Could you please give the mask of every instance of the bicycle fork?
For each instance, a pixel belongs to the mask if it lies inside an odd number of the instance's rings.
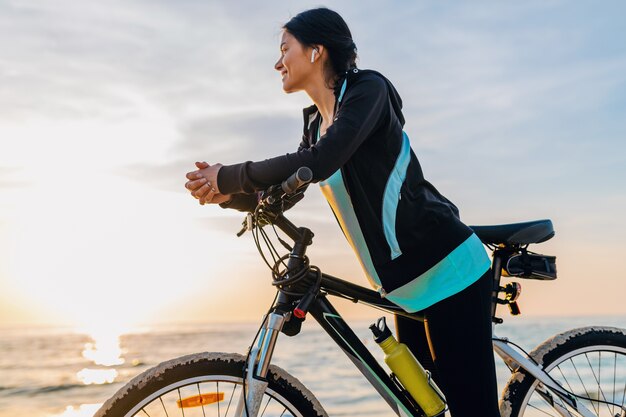
[[[244,388],[240,397],[235,415],[238,417],[256,417],[260,409],[263,396],[268,386],[268,382],[266,378],[278,336],[285,321],[285,314],[271,313],[265,317],[263,326],[258,338],[258,343],[250,352],[246,366],[246,377],[244,383]]]

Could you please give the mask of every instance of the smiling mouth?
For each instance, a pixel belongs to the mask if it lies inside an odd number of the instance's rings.
[[[281,77],[284,78],[285,78],[286,74],[287,76],[287,71],[283,71],[285,72],[281,72]]]

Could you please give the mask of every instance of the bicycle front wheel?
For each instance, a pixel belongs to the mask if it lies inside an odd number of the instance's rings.
[[[137,376],[122,388],[98,410],[94,417],[128,417],[139,416],[146,417],[201,416],[206,417],[210,416],[223,417],[235,416],[238,401],[242,393],[243,373],[245,357],[239,354],[221,353],[203,353],[186,356],[165,362]],[[269,384],[265,392],[258,415],[265,417],[297,417],[320,416],[327,417],[326,413],[313,394],[296,379],[277,366],[271,365],[267,377]]]
[[[557,335],[546,341],[533,350],[529,355],[560,385],[568,391],[586,399],[576,399],[598,417],[612,417],[619,416],[626,399],[626,330],[608,327],[587,327],[571,330]],[[500,406],[501,417],[510,417],[561,416],[549,402],[537,393],[538,381],[522,369],[513,374],[505,388]],[[562,400],[554,395],[554,402],[565,407]],[[573,415],[578,415],[571,408],[566,407]]]

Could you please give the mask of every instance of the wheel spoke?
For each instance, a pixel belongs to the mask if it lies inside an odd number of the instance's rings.
[[[577,374],[582,386],[585,391],[587,398],[591,398],[591,397],[580,375],[576,366],[571,358],[568,360],[571,362],[576,373]],[[595,413],[596,412],[599,416],[599,410],[596,410],[596,408],[593,401],[590,401]]]
[[[268,400],[265,406],[261,415],[261,417],[263,417],[264,414],[270,401],[271,401],[272,397],[268,397]]]
[[[563,379],[563,380],[568,387],[570,392],[574,392],[575,391],[569,382],[569,381],[563,372],[559,364],[556,367],[561,375]],[[569,410],[560,397],[555,397],[558,398],[562,407],[569,411]]]
[[[503,397],[508,399],[512,416],[518,417],[555,416],[562,417],[561,413],[568,416],[580,416],[583,409],[586,415],[604,417],[614,417],[621,415],[626,399],[626,330],[606,327],[587,327],[563,332],[534,349],[542,353],[544,370],[555,383],[578,398],[576,405],[569,405],[568,399],[557,396],[544,395],[544,388],[540,380],[534,378],[526,372],[522,371],[526,378],[520,378],[516,375],[512,376]]]
[[[587,354],[585,352],[585,356],[595,379],[598,387],[598,390],[597,399],[600,400],[600,395],[602,395],[602,399],[603,401],[607,401],[607,399],[600,385],[600,362],[598,362],[598,376],[596,376],[595,372]],[[609,405],[605,403],[610,415],[611,411]],[[602,404],[598,402],[598,414],[600,414],[599,410]],[[601,351],[598,353],[601,354]]]
[[[613,384],[613,388],[612,403],[616,404],[615,403],[616,385],[616,374],[617,358],[617,354],[615,351],[614,356],[614,369]],[[613,404],[611,415],[614,415],[615,407]]]
[[[598,390],[598,399],[600,398],[601,388],[600,389],[601,371],[601,363],[600,365],[601,357],[601,352],[602,354],[601,350],[599,353],[598,360],[598,376],[597,380]],[[606,402],[606,397],[605,399],[603,392],[602,394],[604,399]],[[610,407],[609,409],[609,414],[610,412]],[[608,405],[607,403],[607,407],[608,409]]]
[[[179,399],[181,404],[182,404],[182,399],[179,387],[177,390]],[[184,417],[185,413],[184,415],[184,407],[181,406],[180,409],[183,417]]]
[[[233,360],[231,355],[221,357],[215,354],[214,358],[201,358],[197,361],[189,361],[188,356],[174,359],[155,376],[152,369],[144,374],[147,378],[133,380],[122,394],[117,394],[111,399],[113,406],[98,412],[99,416],[114,417],[129,415],[140,417],[187,417],[191,416],[210,417],[229,417],[231,405],[234,411],[238,406],[237,400],[242,392],[244,382],[241,370],[245,362],[243,358]],[[278,372],[272,371],[271,383],[260,393],[258,412],[258,417],[271,417],[306,416],[315,414],[314,409],[315,398],[305,389],[285,383],[292,377],[280,369]]]
[[[560,365],[558,365],[557,368],[561,374],[570,391],[572,392],[574,391],[566,377],[562,371],[560,367]]]
[[[225,417],[228,416],[228,412],[234,395],[234,393],[236,389],[237,385],[233,384],[233,392],[232,390],[231,394],[227,408],[225,415]]]
[[[562,398],[558,396],[552,396],[552,401],[557,404],[563,409],[571,416],[573,416],[573,415],[570,410],[571,407],[567,407],[569,406],[564,402]],[[549,407],[550,406],[553,410],[554,408],[553,404],[548,403]],[[559,417],[561,417],[561,414],[557,412]]]
[[[163,401],[162,397],[159,397],[159,399],[160,401],[166,416],[166,417],[170,417],[169,416],[167,412],[167,410],[163,402]]]
[[[543,413],[549,416],[555,417],[559,417],[547,412],[534,405],[529,403],[528,406],[537,410],[538,411]]]
[[[202,394],[201,392],[199,383],[196,383],[198,394],[200,399],[202,399]],[[204,404],[201,402],[202,411],[203,415],[203,417],[206,417],[205,409],[204,408]]]

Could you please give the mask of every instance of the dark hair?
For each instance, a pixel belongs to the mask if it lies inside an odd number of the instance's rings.
[[[329,58],[324,69],[325,81],[329,88],[334,88],[338,80],[350,69],[356,67],[357,49],[349,29],[345,21],[338,13],[327,8],[317,8],[304,11],[289,20],[283,27],[301,43],[306,46],[322,45],[326,48]]]

